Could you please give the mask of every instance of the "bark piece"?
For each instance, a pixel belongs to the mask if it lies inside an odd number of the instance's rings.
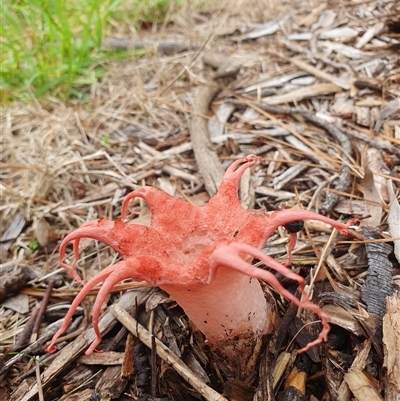
[[[134,336],[130,333],[128,333],[126,342],[125,347],[124,357],[121,369],[121,377],[125,379],[131,379],[133,376],[135,371],[134,360],[134,350],[135,340]]]
[[[400,393],[400,295],[394,295],[386,299],[386,306],[387,312],[383,319],[383,333],[384,355],[384,366],[387,370],[386,374],[385,393],[385,401],[398,401]]]
[[[267,349],[265,353],[262,357],[259,366],[259,384],[253,401],[274,401],[275,399],[274,390],[278,384],[278,377],[283,374],[284,366],[289,363],[290,355],[286,353],[278,357],[278,353],[286,336],[289,326],[296,315],[297,307],[292,304],[289,307],[281,321],[274,332],[271,339],[268,343]]]

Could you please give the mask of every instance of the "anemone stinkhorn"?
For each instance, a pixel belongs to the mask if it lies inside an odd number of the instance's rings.
[[[66,329],[78,305],[94,286],[103,281],[94,305],[92,320],[97,337],[85,353],[90,355],[102,339],[98,326],[101,307],[107,295],[115,284],[124,279],[144,280],[165,290],[181,306],[188,316],[205,335],[210,347],[226,349],[223,353],[229,358],[242,343],[251,342],[271,330],[270,310],[258,279],[270,284],[278,292],[296,305],[314,311],[322,321],[322,330],[318,338],[306,346],[303,351],[325,340],[329,331],[328,316],[315,304],[309,300],[304,290],[305,283],[304,279],[259,250],[279,226],[298,220],[319,220],[337,228],[344,236],[354,220],[344,224],[310,211],[300,210],[285,210],[269,212],[243,209],[239,201],[238,194],[240,179],[246,169],[253,165],[257,159],[254,155],[233,162],[227,170],[218,191],[204,207],[197,207],[151,187],[142,187],[127,195],[122,204],[121,220],[114,221],[102,219],[87,222],[66,237],[61,243],[60,252],[61,265],[68,270],[75,280],[82,282],[74,267],[79,258],[79,240],[84,237],[99,240],[110,246],[122,256],[122,260],[106,268],[86,283],[74,301],[61,327],[54,336],[47,350],[52,352],[56,340]],[[127,223],[130,202],[137,197],[142,198],[147,202],[151,211],[151,226]],[[272,272],[251,265],[252,259],[258,259],[271,269],[298,282],[302,297],[301,301],[284,288]],[[74,259],[71,266],[63,262],[67,244],[73,241]],[[294,246],[296,234],[291,233],[290,248]]]

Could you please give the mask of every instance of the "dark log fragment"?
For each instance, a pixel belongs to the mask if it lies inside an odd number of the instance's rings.
[[[259,383],[254,400],[257,401],[273,401],[275,400],[272,371],[277,359],[279,351],[286,337],[288,330],[288,328],[296,314],[297,308],[293,303],[289,307],[276,330],[268,343],[267,349],[265,353],[261,358],[259,366]]]
[[[297,388],[292,386],[290,386],[285,388],[282,394],[278,397],[278,401],[307,401],[308,398]]]
[[[96,385],[94,393],[92,397],[92,401],[109,400],[114,400],[119,399],[126,386],[128,382],[121,377],[121,366],[111,366],[106,369]]]
[[[154,397],[150,395],[146,394],[142,394],[137,400],[138,401],[171,401],[169,400],[171,399],[162,397],[163,398],[158,397]]]
[[[184,382],[176,371],[171,367],[164,363],[162,363],[162,371],[160,377],[160,381],[164,391],[167,394],[169,394],[170,399],[174,401],[179,401],[183,400],[192,401],[198,401],[202,399],[197,392],[193,390]]]
[[[67,394],[73,391],[84,383],[85,383],[85,386],[80,389],[86,388],[90,389],[90,394],[92,394],[94,385],[97,378],[94,374],[94,369],[84,365],[77,366],[64,376],[63,381],[63,390],[65,394]]]
[[[92,391],[91,389],[85,389],[77,392],[75,392],[63,400],[65,401],[91,401]]]
[[[224,391],[223,395],[230,400],[241,401],[252,401],[253,399],[255,389],[251,386],[242,381],[234,379],[231,379],[225,383],[224,387]]]
[[[390,243],[384,242],[373,243],[368,241],[366,245],[368,264],[368,275],[366,279],[365,284],[361,290],[361,299],[367,306],[368,313],[376,315],[378,319],[378,325],[376,334],[377,338],[381,338],[382,319],[386,311],[386,297],[393,295],[393,287],[392,272],[393,266],[388,256],[393,252],[393,247]],[[381,239],[382,237],[377,229],[370,227],[363,227],[363,234],[366,240]]]
[[[290,325],[288,329],[291,337],[295,338],[296,343],[302,348],[306,346],[310,342],[312,341],[312,335],[309,334],[308,328],[301,319],[296,317]],[[316,347],[313,347],[306,352],[309,357],[316,363],[319,363],[321,360]]]
[[[148,388],[150,384],[150,366],[147,347],[143,343],[139,343],[134,347],[133,356],[134,364],[136,371],[136,383],[137,387],[142,388]]]

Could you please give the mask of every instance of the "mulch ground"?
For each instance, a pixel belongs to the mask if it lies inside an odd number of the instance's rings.
[[[290,3],[248,1],[224,4],[200,13],[187,6],[160,25],[144,26],[136,38],[118,30],[104,40],[104,47],[132,49],[132,59],[109,65],[109,76],[90,88],[89,101],[63,103],[51,97],[28,105],[16,104],[3,108],[2,119],[0,282],[0,398],[13,401],[50,400],[266,400],[399,400],[400,394],[400,204],[400,3],[396,0],[353,1]],[[45,349],[80,288],[59,264],[60,240],[87,221],[99,218],[119,219],[124,195],[146,184],[198,206],[204,205],[216,191],[226,168],[234,160],[250,154],[259,155],[259,161],[243,179],[240,196],[243,207],[270,210],[291,208],[312,210],[337,219],[359,218],[361,224],[344,237],[327,225],[309,221],[299,235],[290,268],[307,279],[313,299],[330,317],[332,327],[328,342],[298,356],[296,351],[319,334],[315,314],[297,309],[269,287],[265,289],[275,298],[281,325],[256,348],[251,371],[226,375],[223,364],[205,345],[204,338],[167,293],[141,282],[124,281],[115,287],[104,306],[102,320],[105,333],[99,348],[105,352],[88,357],[83,354],[93,337],[90,315],[98,286],[86,297],[54,354],[45,354]],[[120,257],[101,242],[82,239],[78,271],[85,282]],[[282,227],[262,248],[279,262],[287,259],[288,233]],[[133,337],[107,308],[127,308],[144,329]],[[135,223],[148,224],[151,214],[145,203],[133,205],[138,214]],[[73,261],[72,249],[68,248],[66,261]],[[293,282],[282,283],[294,292]],[[140,58],[134,51],[142,48]]]

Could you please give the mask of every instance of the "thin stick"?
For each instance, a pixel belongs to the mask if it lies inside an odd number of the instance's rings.
[[[151,336],[151,395],[156,398],[157,388],[157,362],[156,358],[157,354],[156,347],[156,338],[155,336],[150,334]]]
[[[315,271],[310,281],[309,287],[306,291],[307,295],[310,296],[311,292],[312,292],[315,281],[319,273],[319,272],[324,265],[327,255],[328,257],[328,252],[330,252],[332,248],[332,242],[336,239],[338,232],[339,231],[335,228],[334,228],[330,236],[328,241],[324,247],[322,252],[319,258],[319,262]]]
[[[40,366],[39,361],[36,361],[36,376],[38,388],[38,395],[39,401],[45,401],[44,398],[42,383],[41,379],[40,370]]]
[[[15,344],[13,348],[13,352],[29,343],[32,332],[33,332],[33,328],[35,324],[37,314],[39,310],[39,306],[35,306],[31,313],[31,315],[28,320],[24,327],[23,331],[18,336]]]
[[[54,286],[55,281],[51,280],[50,282],[49,280],[48,286],[44,295],[38,311],[36,315],[36,317],[31,336],[30,341],[32,343],[36,341],[38,337],[38,334],[41,322],[42,322],[44,314],[46,310],[50,296]]]
[[[228,401],[226,398],[202,382],[187,366],[160,341],[155,337],[155,346],[158,356],[173,366],[173,367],[177,372],[182,377],[208,401]],[[139,338],[148,348],[152,349],[152,335],[123,309],[121,306],[115,305],[110,306],[110,312],[133,334]]]

